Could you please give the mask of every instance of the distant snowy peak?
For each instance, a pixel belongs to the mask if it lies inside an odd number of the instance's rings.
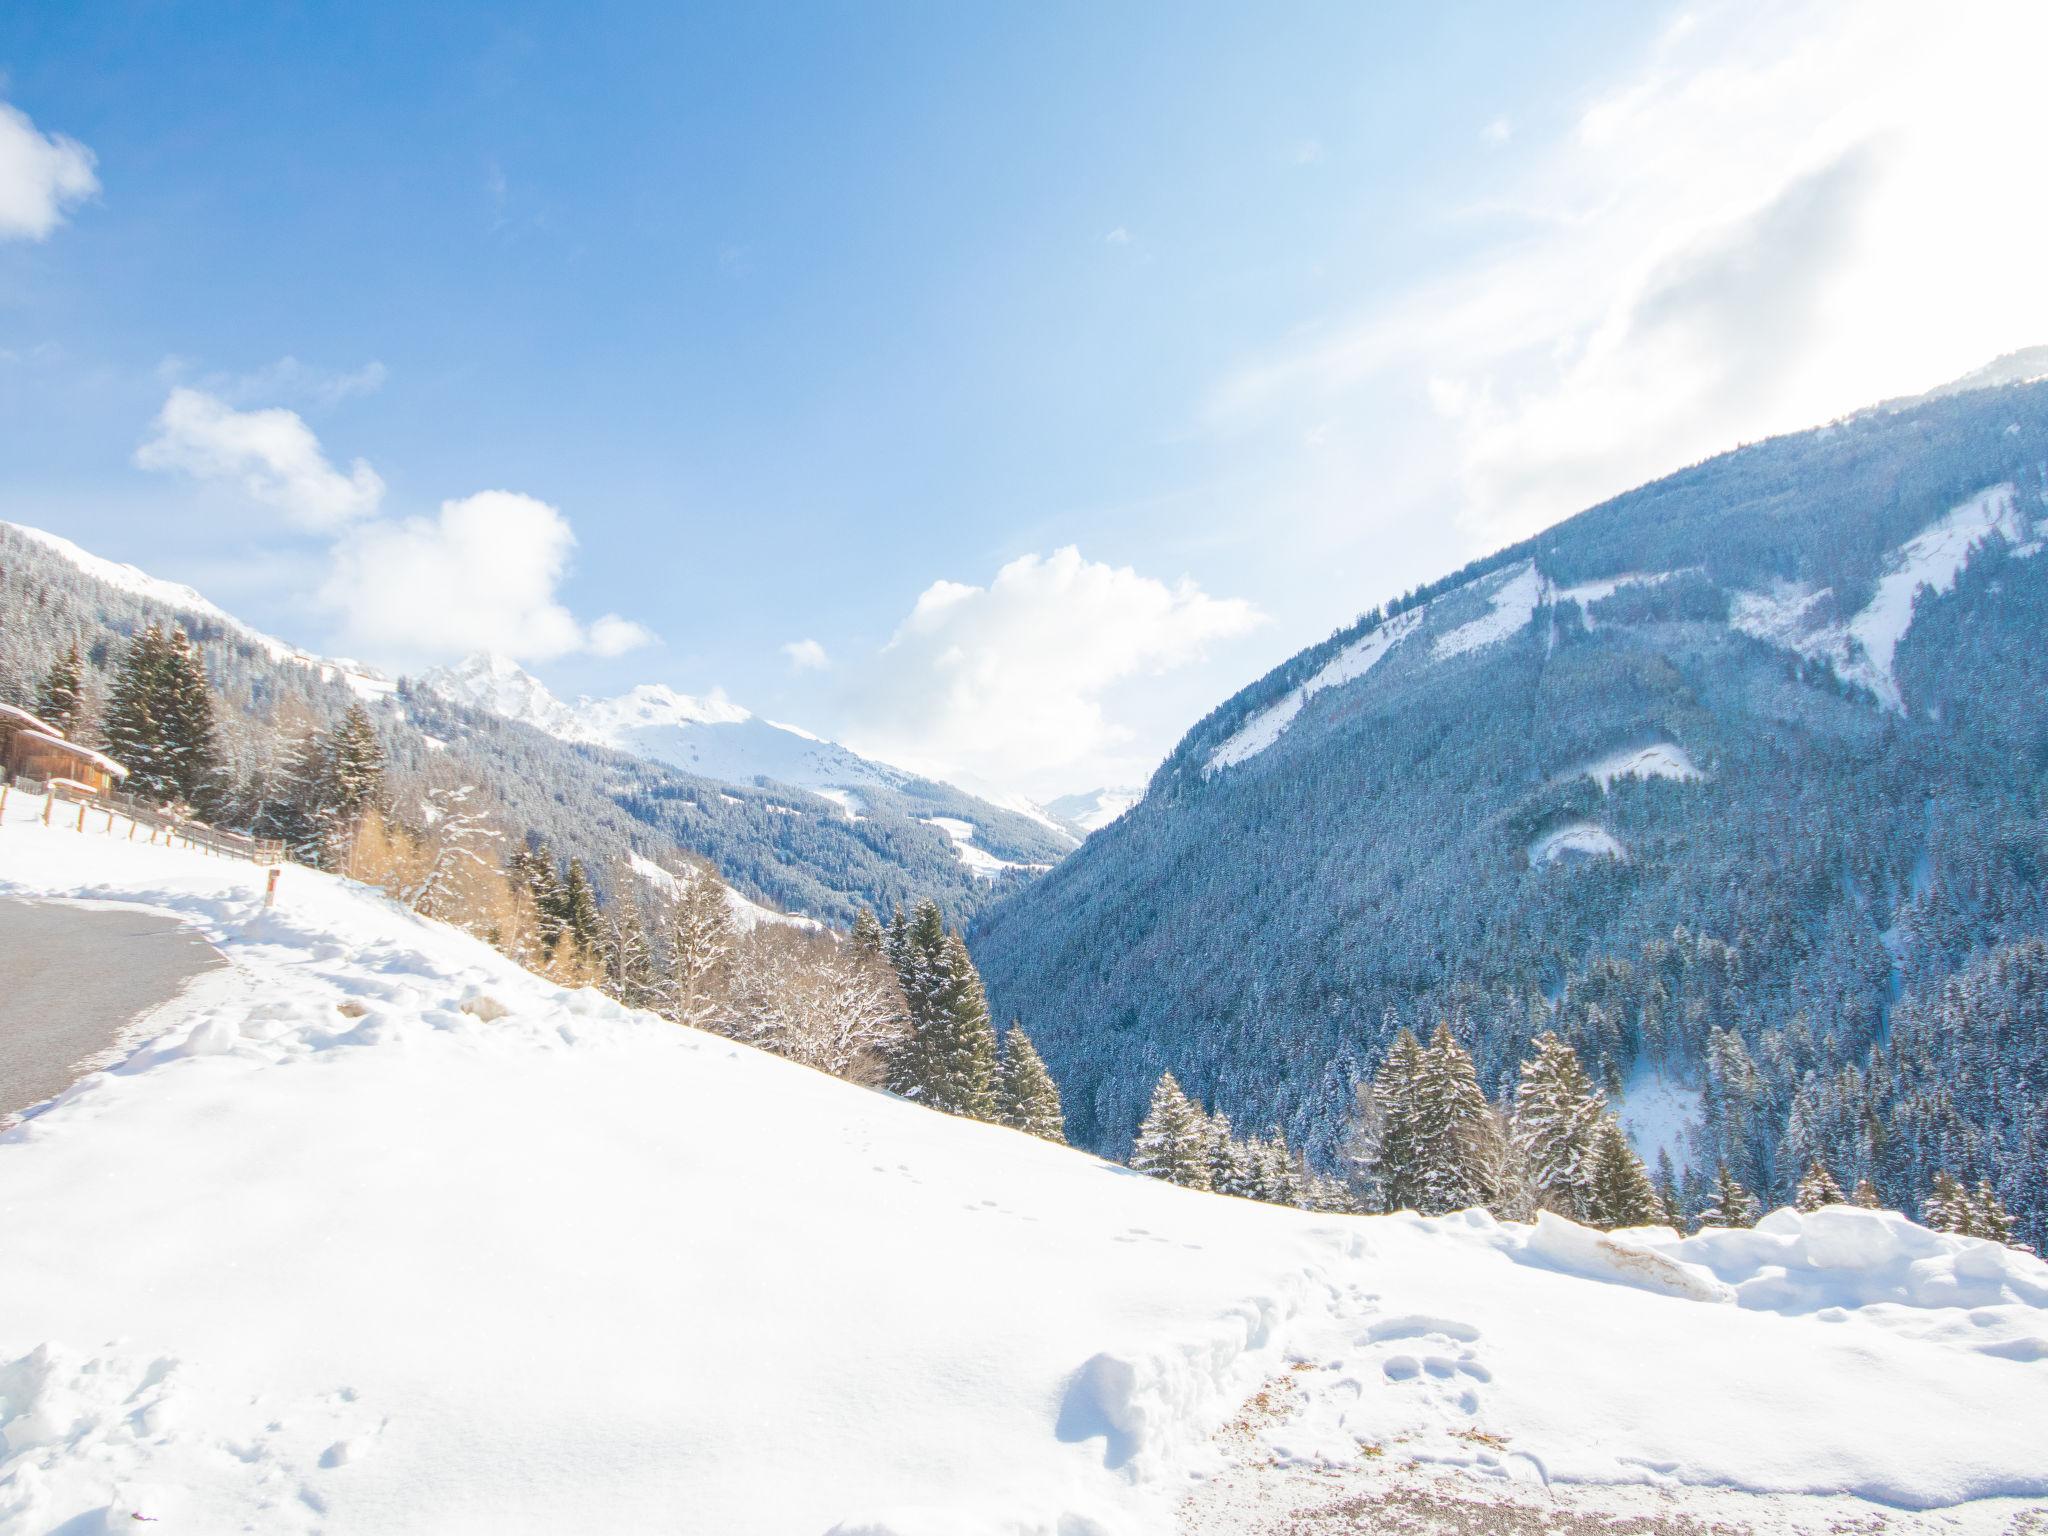
[[[1047,802],[1043,809],[1065,826],[1084,837],[1114,822],[1143,798],[1143,788],[1099,788],[1091,791],[1062,796]]]
[[[684,694],[662,684],[642,684],[616,697],[564,703],[514,661],[500,655],[481,654],[427,674],[421,684],[448,701],[525,723],[563,740],[606,747],[722,782],[749,785],[762,778],[805,789],[875,786],[896,788],[912,781],[910,773],[868,759],[802,729],[760,718],[716,690],[705,696]]]
[[[750,711],[728,699],[720,688],[705,697],[682,694],[662,684],[642,684],[615,698],[581,702],[578,714],[592,727],[611,737],[635,729],[677,725],[739,725],[755,718]],[[806,731],[764,723],[812,743],[821,740]]]
[[[477,653],[450,667],[433,669],[420,679],[420,685],[448,701],[529,725],[564,740],[593,742],[601,740],[590,733],[577,712],[561,702],[537,679],[509,658],[496,653]]]

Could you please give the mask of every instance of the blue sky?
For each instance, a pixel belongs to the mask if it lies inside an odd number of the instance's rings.
[[[415,669],[480,644],[513,651],[565,694],[654,680],[731,697],[889,757],[1047,794],[1141,776],[1187,725],[1248,679],[1370,604],[1592,500],[1724,446],[1930,383],[2048,334],[2009,192],[2027,167],[2026,83],[1998,77],[2038,41],[2039,16],[1990,8],[1939,26],[1916,7],[1136,6],[363,6],[36,7],[0,36],[0,512],[183,581],[292,641]],[[2004,232],[1969,244],[1970,284],[1932,285],[1959,255],[1927,232],[1938,223]]]

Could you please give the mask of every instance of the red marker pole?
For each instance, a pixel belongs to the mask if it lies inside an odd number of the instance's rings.
[[[278,867],[273,866],[269,871],[264,905],[266,909],[274,906],[276,892],[281,871]]]

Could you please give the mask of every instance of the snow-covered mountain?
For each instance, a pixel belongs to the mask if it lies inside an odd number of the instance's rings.
[[[1143,798],[1143,788],[1099,788],[1093,790],[1061,796],[1046,803],[1043,809],[1084,838],[1115,821]]]
[[[683,694],[661,684],[642,684],[616,697],[564,703],[509,657],[481,652],[455,665],[425,673],[419,684],[448,700],[532,725],[562,740],[597,744],[703,776],[741,785],[766,780],[807,789],[877,787],[901,789],[919,776],[866,758],[800,728],[762,718],[715,691],[706,697]]]
[[[1612,500],[1373,611],[1224,702],[1188,732],[1134,807],[984,918],[970,937],[998,1014],[1020,1017],[1076,1104],[1068,1126],[1088,1146],[1121,1152],[1163,1067],[1241,1126],[1278,1124],[1320,1158],[1335,1159],[1355,1096],[1398,1030],[1449,1023],[1473,1052],[1489,1094],[1508,1093],[1535,1032],[1557,1030],[1585,1056],[1634,1122],[1650,1115],[1631,1085],[1659,1081],[1697,1107],[1672,1161],[1730,1169],[1777,1200],[1814,1160],[1916,1209],[1942,1160],[1995,1184],[2033,1242],[2048,1241],[2048,1176],[2034,1110],[2048,1090],[2048,1039],[2015,1021],[1995,1059],[1962,1049],[1952,1018],[2031,1020],[2047,1002],[2029,946],[2048,934],[2048,646],[2048,382],[2016,382],[1889,405],[1721,456]],[[2039,354],[2005,359],[1990,377],[2039,372]]]
[[[419,686],[449,701],[525,723],[565,741],[594,744],[732,785],[779,784],[812,791],[832,802],[849,820],[859,820],[877,798],[928,798],[930,790],[948,791],[960,801],[940,816],[923,806],[918,819],[945,832],[966,868],[988,879],[1009,871],[1044,869],[1080,839],[1067,826],[1030,801],[979,785],[946,784],[867,758],[799,727],[758,716],[716,691],[707,696],[688,695],[659,684],[642,684],[619,696],[565,703],[511,659],[486,652],[424,675]],[[1003,857],[978,846],[993,831],[1020,816],[1039,824],[1054,840],[1041,839],[1025,856]]]
[[[2048,1488],[2039,1435],[2048,1418],[2048,1267],[2019,1251],[1853,1207],[1774,1212],[1754,1230],[1594,1232],[1560,1220],[1323,1216],[1182,1189],[997,1126],[949,1117],[529,975],[483,944],[336,877],[289,868],[271,907],[259,867],[44,825],[20,793],[5,805],[0,895],[180,915],[227,961],[136,1026],[111,1062],[0,1135],[6,1262],[0,1264],[0,1530],[368,1536],[683,1531],[735,1536],[1274,1536],[1311,1531],[1885,1531],[1894,1536],[1993,1536],[2032,1528]]]

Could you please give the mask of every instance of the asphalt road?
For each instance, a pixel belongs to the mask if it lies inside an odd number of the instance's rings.
[[[55,1095],[80,1075],[80,1064],[113,1044],[123,1028],[144,1013],[173,997],[188,979],[224,961],[185,925],[154,915],[99,911],[0,899],[0,1119]]]

